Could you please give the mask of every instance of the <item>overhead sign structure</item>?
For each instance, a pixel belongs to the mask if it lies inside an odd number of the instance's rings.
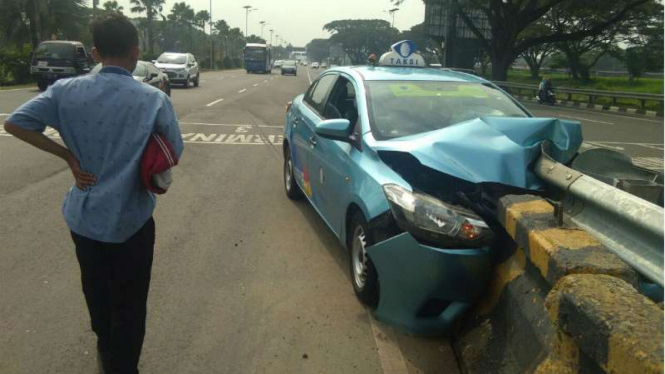
[[[416,52],[416,45],[413,41],[405,40],[396,43],[391,46],[391,51],[384,53],[379,60],[379,66],[418,67],[425,67],[427,66],[423,56]]]

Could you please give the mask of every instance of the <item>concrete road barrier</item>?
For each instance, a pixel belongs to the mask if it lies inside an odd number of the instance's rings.
[[[501,199],[497,207],[497,217],[506,230],[506,247],[512,248],[507,257],[499,261],[493,272],[492,280],[484,297],[460,323],[454,337],[454,347],[463,371],[470,374],[513,373],[613,373],[663,373],[663,311],[654,303],[636,291],[638,276],[631,268],[584,231],[571,227],[558,227],[553,207],[546,201],[534,196],[508,196]]]

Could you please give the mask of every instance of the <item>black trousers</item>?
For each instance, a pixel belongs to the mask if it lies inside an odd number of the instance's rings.
[[[82,286],[91,320],[92,329],[98,337],[97,347],[104,364],[105,370],[114,374],[136,374],[144,338],[146,322],[146,306],[151,274],[155,237],[155,223],[151,217],[140,230],[124,243],[117,244],[100,242],[79,235],[73,232],[71,234],[76,247],[76,252],[81,271]]]

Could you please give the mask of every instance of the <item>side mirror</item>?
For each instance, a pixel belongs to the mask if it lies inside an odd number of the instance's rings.
[[[158,62],[155,60],[150,61],[154,64],[155,64]]]
[[[350,121],[346,119],[331,119],[320,122],[316,125],[315,132],[318,135],[324,138],[342,141],[349,142],[350,128]]]
[[[154,73],[150,73],[148,78],[151,79],[157,78],[159,75],[160,74],[156,73],[152,72]]]

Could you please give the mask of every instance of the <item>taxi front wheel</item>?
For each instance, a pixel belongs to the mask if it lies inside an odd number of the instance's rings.
[[[288,198],[294,200],[299,200],[303,195],[302,191],[295,180],[294,175],[293,168],[293,164],[289,147],[286,147],[284,151],[284,179],[285,191]]]
[[[374,310],[378,305],[379,297],[379,285],[377,272],[372,261],[367,255],[366,249],[371,243],[371,238],[367,226],[366,220],[361,212],[356,212],[351,220],[347,237],[347,246],[350,256],[350,267],[351,279],[356,296],[362,303]]]

